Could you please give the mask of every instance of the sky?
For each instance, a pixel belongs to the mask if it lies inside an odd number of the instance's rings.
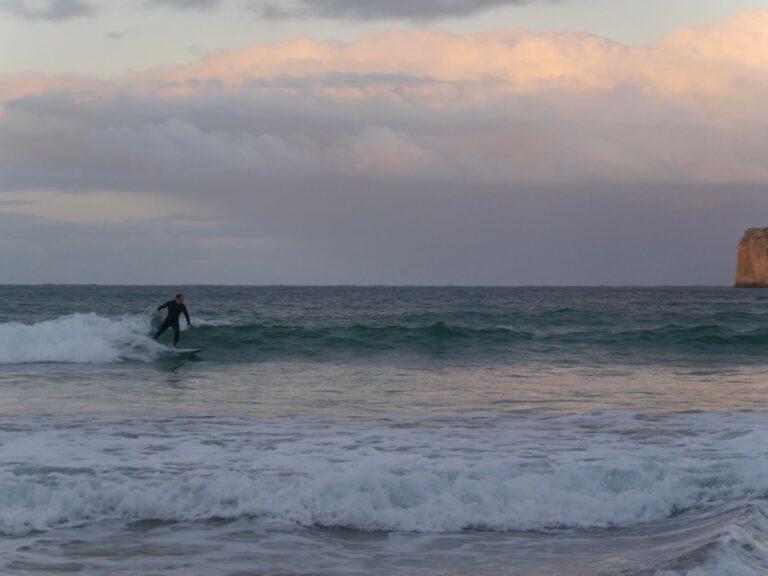
[[[0,283],[603,285],[728,285],[733,283],[737,243],[745,228],[768,224],[768,0],[110,0],[0,0],[0,173]]]

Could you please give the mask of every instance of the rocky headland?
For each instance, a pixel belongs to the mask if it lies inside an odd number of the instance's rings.
[[[746,231],[738,247],[738,262],[736,278],[736,287],[745,288],[768,288],[768,228],[751,228]]]

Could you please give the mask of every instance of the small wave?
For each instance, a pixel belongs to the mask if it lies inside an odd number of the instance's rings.
[[[216,358],[249,360],[274,356],[316,358],[346,356],[366,356],[391,353],[443,357],[447,355],[475,360],[486,358],[505,358],[518,359],[534,355],[546,354],[555,360],[575,354],[599,357],[649,357],[672,360],[705,354],[709,358],[748,357],[761,358],[768,343],[768,330],[739,331],[718,325],[670,325],[655,327],[640,326],[621,330],[610,327],[586,329],[582,326],[507,324],[470,325],[440,321],[420,324],[365,324],[319,323],[315,325],[258,323],[223,325],[203,325],[193,335],[196,346],[221,349]]]
[[[630,342],[649,343],[657,345],[682,346],[694,346],[715,348],[727,346],[762,346],[768,343],[768,333],[764,330],[756,330],[748,332],[738,332],[716,324],[687,326],[681,325],[669,325],[657,328],[619,332],[617,336],[621,340]]]
[[[147,336],[150,329],[149,320],[142,316],[127,316],[111,319],[91,313],[87,314],[74,314],[29,325],[17,323],[0,323],[0,365],[31,363],[105,363],[126,360],[148,361],[157,356],[163,348]]]
[[[705,539],[692,549],[667,562],[653,572],[653,576],[752,576],[768,573],[768,518],[763,504],[750,504],[742,507],[738,512],[741,517],[725,525],[712,536]]]

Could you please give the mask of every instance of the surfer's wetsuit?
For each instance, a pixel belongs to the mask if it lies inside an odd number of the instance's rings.
[[[183,304],[178,304],[175,300],[171,300],[162,305],[157,308],[157,312],[167,307],[168,312],[164,321],[156,333],[153,339],[157,340],[168,328],[172,328],[174,332],[174,338],[173,343],[175,347],[177,345],[180,337],[180,328],[179,319],[182,312],[185,316],[188,324],[191,324],[190,318],[185,305]]]

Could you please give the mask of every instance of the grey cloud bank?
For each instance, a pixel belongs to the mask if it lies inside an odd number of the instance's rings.
[[[58,22],[78,17],[90,16],[96,13],[96,9],[93,4],[80,0],[46,0],[42,2],[31,2],[27,0],[0,0],[0,9],[21,18],[31,20],[41,20]]]
[[[280,19],[284,18],[307,17],[335,18],[357,20],[395,19],[428,20],[452,17],[465,17],[495,8],[524,5],[539,1],[557,1],[555,0],[389,0],[385,1],[375,0],[299,0],[269,1],[256,0],[249,5],[264,17]]]
[[[220,0],[148,0],[147,2],[148,6],[166,7],[187,10],[206,10],[214,7],[220,4]]]
[[[320,18],[358,20],[375,20],[384,19],[425,21],[453,17],[467,17],[490,9],[528,4],[536,2],[555,2],[559,0],[390,0],[385,1],[367,0],[250,0],[243,3],[231,2],[237,6],[244,6],[263,17],[273,19],[306,18]],[[31,20],[62,21],[95,14],[98,6],[109,6],[104,0],[87,1],[83,0],[0,0],[0,9],[21,18]],[[145,6],[189,10],[208,10],[222,4],[225,0],[145,0]]]
[[[343,103],[321,98],[228,94],[213,91],[173,102],[122,97],[83,105],[65,94],[53,93],[12,102],[0,122],[0,180],[5,191],[52,189],[70,192],[109,190],[145,192],[173,197],[180,207],[202,206],[212,219],[194,224],[173,219],[140,219],[119,224],[74,224],[4,215],[4,281],[160,282],[426,284],[725,284],[732,274],[733,240],[748,219],[768,219],[768,212],[760,186],[696,186],[670,168],[655,174],[657,153],[679,154],[673,124],[668,129],[669,150],[659,152],[656,138],[641,143],[622,126],[608,133],[568,116],[556,104],[513,99],[485,109],[447,112],[411,105],[374,102]],[[633,165],[600,166],[590,159],[592,149],[601,150],[608,142],[632,155]],[[178,271],[158,279],[152,274],[166,261],[179,261]],[[713,141],[705,128],[686,142]],[[649,113],[638,106],[635,117]]]

